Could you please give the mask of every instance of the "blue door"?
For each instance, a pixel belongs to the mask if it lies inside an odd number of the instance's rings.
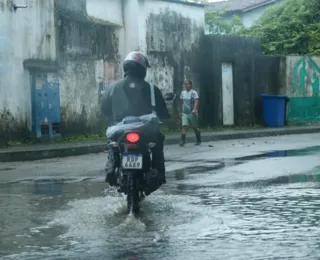
[[[31,73],[32,99],[32,128],[38,139],[44,136],[54,137],[52,136],[60,133],[60,125],[61,121],[60,108],[60,101],[59,82],[58,78],[55,74],[51,73]]]

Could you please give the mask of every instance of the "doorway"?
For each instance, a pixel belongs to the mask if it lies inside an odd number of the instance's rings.
[[[223,62],[222,65],[222,101],[223,125],[234,125],[234,100],[233,81],[233,67],[232,63],[228,62]]]
[[[31,75],[32,101],[32,125],[33,131],[36,135],[38,139],[45,136],[52,137],[60,134],[60,125],[61,121],[60,114],[60,102],[59,79],[55,73],[40,73],[32,72]]]

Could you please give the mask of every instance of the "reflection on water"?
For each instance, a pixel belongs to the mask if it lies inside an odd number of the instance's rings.
[[[114,190],[107,188],[103,182],[87,181],[80,182],[48,180],[10,184],[0,184],[0,251],[4,259],[155,259],[174,259],[178,260],[195,259],[226,259],[237,260],[260,259],[268,260],[275,259],[302,259],[315,260],[320,258],[320,196],[319,192],[320,170],[316,168],[311,171],[295,175],[274,176],[268,180],[262,176],[253,179],[230,183],[226,176],[224,185],[215,184],[216,175],[211,172],[196,174],[191,170],[176,171],[171,181],[161,190],[146,198],[142,203],[142,211],[138,218],[126,215],[125,198]],[[202,182],[194,182],[194,178],[201,178]]]
[[[274,151],[258,154],[252,155],[236,158],[236,160],[241,161],[258,159],[265,158],[287,157],[291,157],[304,156],[311,155],[315,154],[320,153],[320,146],[316,146],[312,147],[308,147],[303,149],[301,149],[284,150]]]
[[[55,180],[49,182],[45,182],[41,180],[36,180],[32,182],[34,187],[33,189],[33,193],[37,195],[57,196],[62,194],[62,189],[64,182],[60,180],[55,181]]]

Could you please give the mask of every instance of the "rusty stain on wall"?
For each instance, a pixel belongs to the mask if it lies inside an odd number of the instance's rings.
[[[104,61],[104,79],[107,83],[108,82],[112,81],[116,79],[115,74],[115,65],[113,61]]]

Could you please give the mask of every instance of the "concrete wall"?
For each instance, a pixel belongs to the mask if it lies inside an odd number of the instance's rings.
[[[173,1],[149,0],[126,0],[116,2],[107,0],[108,4],[103,4],[101,8],[97,8],[97,0],[87,0],[87,10],[90,17],[108,22],[113,21],[121,26],[121,21],[116,22],[112,15],[109,15],[108,11],[104,12],[100,11],[115,8],[117,13],[121,5],[123,11],[122,15],[124,28],[118,29],[119,39],[119,53],[121,61],[130,51],[139,50],[148,54],[152,68],[148,72],[147,79],[154,84],[158,85],[163,92],[171,91],[176,88],[181,89],[184,71],[188,71],[188,64],[184,67],[180,68],[181,60],[184,52],[190,52],[195,50],[203,33],[204,21],[204,9],[202,6],[183,3],[177,3]],[[175,84],[179,84],[179,86],[174,87]],[[179,77],[179,81],[175,78]]]
[[[320,94],[319,96],[320,88],[320,57],[312,57],[306,56],[302,57],[298,56],[287,56],[286,59],[286,94],[290,97],[290,101],[288,105],[288,121],[320,121]]]
[[[56,58],[54,16],[54,5],[52,0],[43,1],[41,0],[35,0],[30,2],[28,8],[14,10],[11,1],[1,1],[0,6],[0,79],[0,119],[6,109],[15,122],[11,123],[12,128],[11,132],[24,135],[31,126],[31,90],[28,70],[24,68],[23,61],[28,59],[48,61],[54,61]],[[5,123],[3,121],[0,125]]]
[[[88,16],[98,20],[107,21],[112,25],[118,26],[122,26],[124,25],[124,21],[122,13],[123,11],[123,6],[122,1],[116,0],[100,1],[102,0],[86,0],[86,11]]]
[[[203,61],[200,68],[200,78],[201,92],[203,97],[200,103],[200,116],[202,125],[206,126],[211,125],[222,125],[222,83],[221,62],[231,62],[233,66],[234,110],[236,125],[264,124],[263,115],[263,106],[260,94],[281,95],[287,95],[290,99],[288,104],[287,119],[290,122],[309,122],[320,121],[320,57],[296,56],[279,57],[262,55],[259,41],[255,39],[224,36],[206,36],[202,43],[202,54]]]
[[[188,5],[180,3],[174,3],[167,1],[143,1],[145,4],[145,19],[141,23],[140,28],[145,28],[145,32],[141,35],[146,35],[145,41],[141,43],[142,48],[147,52],[150,58],[152,67],[148,73],[147,80],[160,87],[163,93],[174,91],[178,93],[182,90],[183,84],[183,80],[187,78],[191,79],[194,83],[195,88],[199,90],[199,79],[197,69],[198,55],[201,39],[204,33],[204,8],[201,6]]]
[[[109,26],[109,22],[103,24],[94,19],[94,22],[86,19],[86,16],[72,17],[75,19],[69,19],[71,12],[65,12],[65,8],[57,7],[56,17],[57,33],[57,38],[60,86],[62,126],[61,130],[63,134],[85,132],[95,132],[103,127],[104,120],[100,114],[99,97],[99,92],[105,79],[111,81],[119,78],[118,35],[115,27]]]
[[[199,5],[184,3],[178,3],[174,1],[150,0],[122,0],[122,8],[123,28],[117,29],[119,37],[119,56],[120,60],[124,59],[126,54],[134,50],[139,50],[147,54],[152,68],[148,71],[146,80],[158,86],[164,94],[171,91],[180,92],[183,85],[183,80],[187,77],[194,81],[196,88],[199,88],[198,79],[196,68],[197,50],[204,28],[204,7]],[[87,3],[87,10],[92,18],[110,22],[112,16],[108,16],[108,12],[104,14],[97,8],[89,7]],[[111,1],[110,9],[115,3]],[[95,0],[88,0],[88,2]]]
[[[122,77],[121,63],[127,53],[133,50],[140,50],[147,53],[150,57],[152,68],[148,74],[148,80],[160,87],[164,93],[173,90],[181,90],[183,78],[187,76],[196,79],[192,65],[200,38],[203,33],[204,17],[204,10],[202,6],[165,0],[109,0],[105,1],[91,0],[51,0],[45,1],[39,0],[27,1],[28,7],[14,11],[8,0],[0,4],[0,50],[2,54],[0,64],[0,113],[5,114],[11,122],[13,117],[15,124],[13,128],[23,135],[32,129],[30,71],[53,72],[58,76],[60,83],[60,96],[62,127],[61,134],[83,131],[97,130],[103,123],[99,111],[99,101],[98,94],[104,84]]]
[[[264,125],[263,115],[264,115],[262,99],[260,95],[263,94],[278,95],[285,94],[285,79],[284,75],[286,74],[285,57],[280,57],[260,55],[254,58],[253,71],[253,105],[254,119],[254,123]]]
[[[274,83],[272,80],[266,80],[266,78],[277,78],[278,76],[272,72],[277,72],[277,68],[274,69],[272,57],[267,61],[263,59],[259,39],[222,36],[206,36],[202,43],[201,49],[202,49],[201,55],[202,61],[199,65],[200,75],[200,82],[202,97],[200,104],[200,115],[201,121],[203,126],[216,125],[222,125],[222,118],[223,114],[222,107],[222,70],[221,66],[222,62],[231,62],[233,65],[233,73],[234,113],[236,125],[247,125],[257,123],[260,114],[255,112],[257,104],[260,102],[260,94],[268,91]]]

